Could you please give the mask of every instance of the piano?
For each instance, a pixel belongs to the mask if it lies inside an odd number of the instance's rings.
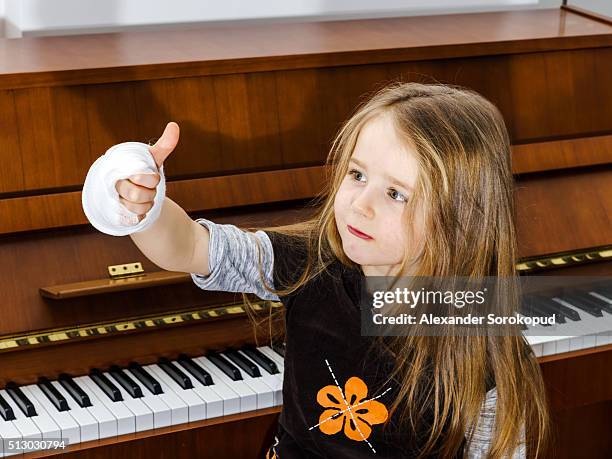
[[[612,272],[612,86],[612,20],[585,10],[566,6],[552,9],[306,23],[185,28],[175,30],[0,40],[0,289],[3,295],[0,325],[0,437],[36,449],[47,439],[49,449],[25,453],[22,457],[50,457],[61,454],[69,458],[126,457],[260,457],[271,442],[282,403],[283,346],[282,305],[258,300],[248,312],[239,294],[202,291],[192,283],[189,274],[162,271],[143,256],[129,239],[102,235],[89,225],[81,209],[80,193],[88,167],[110,146],[127,140],[153,142],[169,119],[180,123],[181,141],[166,165],[167,194],[193,216],[250,228],[287,224],[306,218],[325,178],[325,161],[332,137],[364,97],[392,80],[450,83],[473,88],[495,103],[504,116],[511,137],[520,253],[519,272],[525,276],[597,276],[609,281]],[[609,324],[612,293],[609,282],[594,290],[576,288],[560,296],[541,296],[531,301],[532,309],[558,315],[568,324],[586,324],[582,332],[565,333],[561,322],[557,338],[528,336],[542,368],[552,416],[553,441],[545,457],[607,457],[612,449],[612,348]],[[2,455],[15,453],[4,440]]]

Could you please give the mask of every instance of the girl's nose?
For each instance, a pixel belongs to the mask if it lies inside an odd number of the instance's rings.
[[[372,218],[374,214],[372,203],[372,199],[367,190],[357,195],[355,199],[353,200],[352,205],[353,210],[367,218]]]

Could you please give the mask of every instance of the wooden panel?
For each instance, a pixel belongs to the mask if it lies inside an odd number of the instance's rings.
[[[316,167],[233,175],[171,182],[167,183],[167,195],[187,211],[206,210],[310,198],[321,190],[323,178],[322,167]],[[0,234],[4,234],[48,228],[56,228],[89,223],[82,210],[81,192],[70,192],[22,197],[0,200]]]
[[[551,448],[544,457],[552,459],[575,459],[579,458],[600,459],[609,459],[612,448],[612,415],[612,400],[604,402],[556,412],[552,413],[552,435]],[[577,381],[578,386],[587,381]]]
[[[289,165],[324,163],[333,139],[341,127],[367,95],[388,82],[388,68],[383,65],[365,65],[314,70],[283,72],[277,72],[278,98],[278,107],[281,130],[284,164]]]
[[[610,133],[609,121],[612,115],[612,109],[606,101],[612,99],[612,89],[596,76],[612,73],[612,49],[599,49],[597,50],[564,51],[518,55],[510,57],[510,66],[513,101],[513,111],[510,116],[515,120],[511,138],[522,142],[543,137],[570,136],[588,132],[597,133]]]
[[[326,101],[323,97],[320,79],[320,72],[316,70],[297,70],[275,72],[277,89],[277,104],[279,116],[280,136],[281,147],[283,152],[283,162],[288,165],[304,165],[318,161],[323,163],[326,159],[333,135],[325,125],[323,115],[327,108]]]
[[[39,288],[70,283],[94,280],[108,277],[107,266],[140,261],[146,273],[154,272],[160,269],[143,255],[129,237],[114,237],[99,232],[92,228],[81,228],[50,231],[7,237],[0,240],[0,289],[10,300],[1,303],[0,336],[45,329],[119,320],[128,317],[157,314],[164,312],[196,308],[203,305],[218,304],[240,300],[241,295],[210,291],[204,292],[192,283],[142,289],[88,297],[59,300],[44,298],[39,294]],[[246,227],[276,226],[304,219],[312,212],[296,211],[295,207],[259,205],[238,211],[208,212],[203,216],[219,223],[230,223]]]
[[[8,170],[7,191],[54,189],[61,187],[80,188],[90,164],[112,145],[129,139],[152,144],[170,119],[179,122],[182,132],[176,152],[168,159],[166,172],[169,178],[190,178],[280,167],[323,164],[332,140],[342,125],[368,95],[392,80],[450,83],[472,88],[496,104],[504,116],[513,142],[518,144],[612,133],[612,88],[605,79],[591,76],[612,73],[612,50],[606,49],[536,53],[520,56],[497,56],[397,64],[382,64],[195,78],[180,78],[118,84],[20,90],[16,92],[16,110],[6,110],[9,118],[15,112],[19,122],[17,129],[7,119],[8,140],[0,143],[7,151],[14,151],[17,132],[22,172],[16,160]],[[554,160],[579,165],[598,163],[610,150],[583,154],[580,149],[580,160]],[[543,78],[532,78],[534,72]],[[5,101],[10,109],[10,98]]]
[[[86,114],[85,92],[83,87],[58,87],[56,88],[35,88],[15,91],[15,104],[19,129],[19,137],[25,189],[55,188],[82,184],[88,169],[95,158],[89,151],[89,137]]]
[[[609,217],[604,213],[612,201],[610,194],[610,172],[602,171],[592,173],[577,170],[575,182],[569,171],[562,178],[557,175],[546,178],[518,178],[516,188],[517,205],[522,257],[608,244],[612,238],[605,229],[610,227]],[[168,196],[189,212],[312,198],[322,190],[325,166],[313,167],[168,182]],[[0,235],[47,228],[58,228],[88,223],[81,206],[81,192],[71,192],[23,197],[0,200],[0,214],[6,217],[0,220]],[[587,164],[610,164],[609,136],[582,140],[544,143],[535,146],[533,159],[527,151],[527,146],[516,148],[514,155],[514,165],[519,173],[570,167]],[[565,229],[557,240],[545,237],[548,231],[558,231],[556,224],[563,224]],[[583,201],[588,192],[602,203]],[[576,207],[576,214],[570,213],[568,205]],[[590,145],[599,148],[590,151]],[[586,225],[586,229],[576,225]]]
[[[518,174],[594,165],[601,164],[612,164],[612,136],[591,137],[518,145],[512,146],[512,166],[514,174]]]
[[[138,138],[138,122],[142,113],[155,108],[155,100],[149,106],[136,104],[133,93],[134,84],[130,82],[118,84],[104,84],[83,86],[86,97],[86,113],[89,130],[89,145],[94,159],[100,156],[113,145],[129,140],[146,142],[146,140]],[[85,176],[83,176],[80,183],[84,182]]]
[[[206,175],[218,174],[224,172],[224,165],[221,147],[217,109],[212,79],[205,77],[191,78],[156,80],[131,83],[135,104],[139,109],[136,117],[137,123],[136,138],[145,143],[153,144],[162,133],[165,126],[171,120],[178,123],[181,130],[179,142],[175,150],[165,163],[165,172],[168,177]],[[122,141],[133,138],[128,135]]]
[[[0,91],[0,165],[0,193],[20,191],[24,190],[24,174],[19,144],[19,132],[13,91]]]
[[[612,401],[612,373],[609,368],[612,363],[612,344],[592,349],[588,349],[556,355],[539,359],[544,379],[545,379],[548,393],[548,400],[551,410],[558,411],[583,406],[603,401]],[[585,375],[589,375],[589,384],[585,379]]]
[[[515,196],[517,207],[517,218],[519,253],[521,257],[607,245],[612,241],[612,170],[608,168],[595,171],[574,171],[542,177],[527,177],[517,181]]]
[[[280,141],[278,113],[276,104],[277,94],[274,73],[252,73],[254,74],[219,76],[213,80],[218,117],[218,131],[221,138],[221,148],[219,152],[209,152],[221,156],[221,168],[225,171],[253,168],[280,167],[283,163]]]

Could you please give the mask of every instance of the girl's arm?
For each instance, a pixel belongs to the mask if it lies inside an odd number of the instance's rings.
[[[146,257],[162,269],[190,273],[197,273],[205,276],[209,274],[209,233],[207,228],[193,221],[181,207],[166,196],[159,217],[151,226],[144,230],[130,235],[135,244]]]
[[[263,271],[263,280],[268,287],[274,288],[273,272],[274,268],[274,251],[272,242],[266,231],[247,232],[231,224],[218,224],[200,217],[195,223],[207,228],[210,240],[208,254],[210,275],[203,275],[191,272],[192,279],[197,286],[205,290],[252,293],[265,300],[281,301],[279,297],[274,293],[267,291],[264,287],[259,272],[260,264]]]

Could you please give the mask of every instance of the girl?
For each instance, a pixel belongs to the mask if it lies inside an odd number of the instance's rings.
[[[489,102],[473,91],[453,86],[395,83],[379,91],[346,122],[335,139],[328,159],[331,175],[317,202],[314,218],[294,225],[249,231],[199,218],[194,223],[180,207],[166,197],[158,217],[130,236],[142,252],[161,268],[192,273],[193,281],[203,289],[253,293],[263,299],[281,300],[285,307],[286,346],[282,411],[276,436],[267,453],[267,458],[458,457],[524,457],[527,443],[535,457],[541,454],[547,431],[547,413],[541,375],[535,357],[522,337],[453,336],[363,337],[360,332],[359,296],[367,276],[515,276],[516,248],[509,138],[500,112]],[[120,203],[143,220],[152,207],[162,174],[136,174],[115,183]],[[149,149],[159,169],[178,141],[178,125],[170,123],[160,140]]]

